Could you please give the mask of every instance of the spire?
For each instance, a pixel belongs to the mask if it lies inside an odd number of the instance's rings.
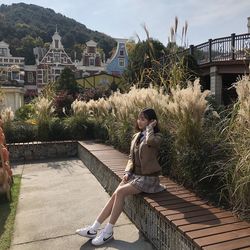
[[[58,32],[57,27],[57,23],[56,25],[56,30],[53,36],[52,37],[52,42],[50,46],[51,49],[63,49],[63,46],[61,42],[61,37]]]

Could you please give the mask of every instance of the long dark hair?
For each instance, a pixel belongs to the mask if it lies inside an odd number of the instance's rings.
[[[145,108],[139,113],[139,117],[142,114],[146,119],[150,121],[151,120],[156,120],[157,122],[156,126],[154,128],[154,133],[158,133],[160,130],[158,124],[158,120],[155,110],[151,108]],[[137,121],[136,124],[136,128],[139,132],[140,130],[138,126]]]

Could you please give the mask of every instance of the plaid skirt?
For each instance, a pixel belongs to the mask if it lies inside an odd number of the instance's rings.
[[[160,181],[158,176],[148,176],[136,175],[132,173],[129,177],[128,182],[129,183],[142,192],[149,193],[155,193],[160,192],[166,189],[166,188],[164,185],[160,184]]]

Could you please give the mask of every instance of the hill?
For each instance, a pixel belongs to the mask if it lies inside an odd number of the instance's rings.
[[[82,46],[84,43],[91,39],[95,40],[100,48],[102,48],[107,58],[110,52],[115,45],[114,39],[100,32],[91,30],[84,25],[59,13],[55,13],[53,9],[45,8],[31,4],[17,3],[19,4],[6,5],[2,4],[0,7],[0,41],[3,40],[10,44],[11,52],[13,56],[24,56],[26,59],[26,64],[34,64],[33,47],[40,46],[46,46],[46,43],[51,43],[51,38],[55,31],[57,24],[57,28],[62,38],[62,42],[66,50],[73,59],[74,57],[75,51],[79,60]]]

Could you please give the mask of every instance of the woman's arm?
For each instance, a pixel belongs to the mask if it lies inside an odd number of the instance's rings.
[[[126,164],[125,172],[127,172],[131,173],[133,169],[132,153],[131,149],[132,143],[134,139],[137,134],[138,133],[134,134],[131,140],[130,153],[128,159],[127,166]]]
[[[150,123],[146,128],[146,144],[153,147],[160,147],[160,145],[162,141],[162,135],[160,133],[156,133],[155,135],[154,130],[154,129],[152,125]]]

